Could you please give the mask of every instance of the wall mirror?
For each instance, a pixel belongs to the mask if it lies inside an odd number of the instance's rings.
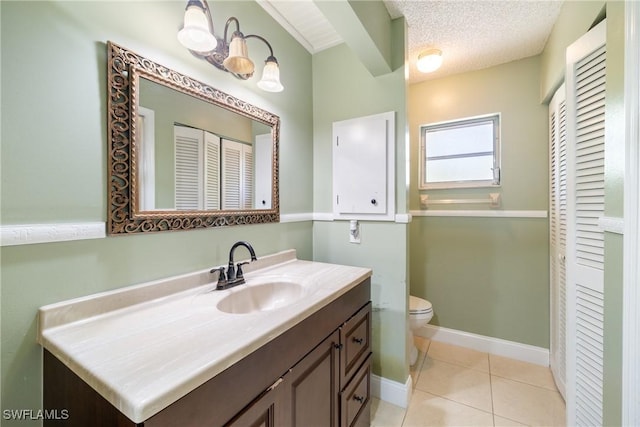
[[[110,234],[169,231],[211,227],[274,222],[279,222],[278,160],[280,120],[278,116],[161,65],[109,41],[108,52],[109,202],[108,229]]]

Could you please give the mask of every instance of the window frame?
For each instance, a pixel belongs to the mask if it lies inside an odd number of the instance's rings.
[[[500,187],[502,182],[501,177],[501,113],[490,114],[446,121],[420,125],[419,130],[420,145],[419,149],[420,155],[418,168],[419,170],[419,190],[443,189],[466,188],[495,187]],[[489,121],[493,121],[493,179],[489,180],[442,181],[438,182],[426,182],[427,169],[426,146],[427,141],[426,136],[429,131],[440,130],[450,128],[457,128],[474,124],[485,123]]]

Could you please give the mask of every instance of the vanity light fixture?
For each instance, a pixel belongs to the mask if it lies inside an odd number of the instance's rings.
[[[418,56],[417,65],[418,70],[424,73],[429,73],[434,71],[438,69],[441,65],[443,60],[442,55],[442,51],[438,49],[431,49],[424,51]]]
[[[271,92],[280,92],[284,89],[279,76],[279,64],[273,54],[273,50],[269,42],[261,36],[252,34],[244,35],[240,30],[240,25],[237,17],[231,17],[226,21],[223,38],[216,37],[214,31],[210,8],[206,0],[189,0],[185,11],[183,28],[178,32],[178,40],[195,56],[208,62],[221,70],[229,72],[239,79],[246,80],[252,77],[255,69],[254,62],[248,57],[247,39],[254,38],[260,40],[266,44],[270,53],[265,62],[262,78],[257,84],[259,88]],[[234,22],[236,30],[231,34],[231,39],[227,39],[229,26]]]

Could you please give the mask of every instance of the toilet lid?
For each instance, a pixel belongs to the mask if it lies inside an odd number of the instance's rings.
[[[409,306],[410,313],[427,313],[432,311],[432,305],[429,301],[410,295]]]

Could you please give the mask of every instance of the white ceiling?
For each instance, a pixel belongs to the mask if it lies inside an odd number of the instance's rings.
[[[409,82],[414,83],[424,80],[480,69],[536,55],[541,53],[560,11],[562,0],[387,0],[383,1],[392,19],[404,16],[408,26]],[[342,39],[312,0],[257,0],[261,5],[312,54],[341,43]],[[428,74],[421,73],[414,67],[418,54],[428,48],[437,48],[443,51],[443,65],[438,71]]]
[[[342,39],[312,0],[256,0],[266,11],[312,54],[342,43]]]

